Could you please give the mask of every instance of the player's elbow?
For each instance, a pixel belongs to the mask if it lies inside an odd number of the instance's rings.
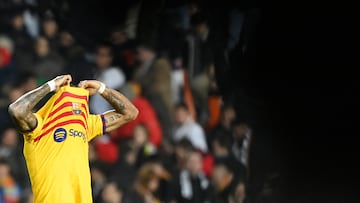
[[[128,121],[132,121],[136,119],[139,113],[139,110],[135,107],[133,107],[131,111],[128,113],[127,118]]]
[[[24,108],[23,108],[19,105],[15,103],[13,103],[9,105],[8,110],[9,113],[13,118],[20,119],[24,117],[26,113]]]

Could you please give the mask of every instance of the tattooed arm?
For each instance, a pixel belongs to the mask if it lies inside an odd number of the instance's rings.
[[[105,120],[106,124],[106,132],[110,132],[123,125],[124,124],[134,120],[138,114],[138,110],[124,95],[117,91],[110,88],[105,88],[105,91],[100,95],[109,102],[109,104],[115,109],[104,113]],[[98,81],[92,80],[88,80],[80,82],[79,86],[88,90],[90,95],[96,94],[102,84]]]
[[[18,129],[22,132],[29,132],[35,129],[37,125],[37,120],[35,116],[32,111],[36,104],[51,91],[50,87],[47,83],[25,94],[11,104],[9,106],[8,110],[11,117],[14,123]],[[65,85],[69,85],[72,79],[70,75],[63,75],[57,77],[53,79],[55,87],[54,91],[57,91],[60,87]]]

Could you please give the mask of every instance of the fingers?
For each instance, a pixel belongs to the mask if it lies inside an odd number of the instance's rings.
[[[71,75],[65,75],[63,79],[64,79],[64,84],[66,85],[70,85],[71,81],[72,83],[72,79]]]
[[[87,86],[87,80],[84,80],[82,81],[77,85],[82,88],[86,88]]]

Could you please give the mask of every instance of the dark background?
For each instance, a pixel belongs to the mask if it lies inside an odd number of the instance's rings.
[[[356,38],[360,35],[355,33],[354,25],[355,17],[350,10],[330,9],[319,3],[319,9],[314,3],[307,5],[300,5],[280,4],[275,7],[269,8],[267,3],[258,2],[249,6],[259,7],[260,11],[256,25],[256,29],[252,36],[246,61],[241,62],[241,68],[234,67],[230,70],[228,88],[234,92],[234,97],[239,98],[239,102],[243,102],[244,94],[257,110],[258,117],[256,125],[261,129],[268,132],[263,140],[266,144],[262,145],[270,148],[276,155],[269,161],[279,163],[281,170],[281,196],[286,197],[285,202],[337,202],[353,200],[358,187],[355,180],[358,173],[356,167],[359,148],[358,144],[359,88],[358,74],[359,62],[357,55],[359,48]],[[70,26],[83,26],[83,30],[95,37],[101,37],[114,18],[123,18],[121,12],[112,10],[118,2],[88,1],[90,2],[85,8],[82,3],[72,2],[79,9],[74,9],[73,18],[85,18],[89,19],[89,24],[78,25],[74,20]],[[218,8],[225,6],[230,2],[217,2]],[[103,10],[97,10],[101,4]],[[93,31],[93,27],[100,28]]]

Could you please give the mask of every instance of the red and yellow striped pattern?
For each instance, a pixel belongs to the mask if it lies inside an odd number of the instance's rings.
[[[89,115],[88,102],[89,95],[87,90],[75,87],[66,86],[61,88],[57,93],[53,95],[41,109],[33,115],[37,116],[38,123],[37,127],[32,132],[24,134],[25,138],[24,153],[27,163],[35,199],[35,203],[44,203],[49,202],[53,203],[62,202],[72,203],[85,202],[92,202],[91,195],[91,191],[90,174],[88,162],[88,142],[97,136],[102,134],[105,128],[103,115]]]

